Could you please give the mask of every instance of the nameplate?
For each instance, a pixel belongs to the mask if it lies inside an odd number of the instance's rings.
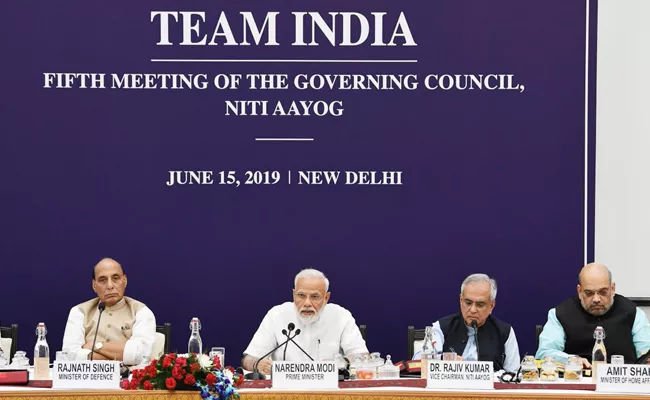
[[[272,388],[277,389],[338,389],[338,369],[333,361],[311,362],[300,362],[274,361],[272,365]]]
[[[642,365],[602,364],[597,364],[597,371],[596,390],[606,392],[639,393],[650,393],[650,365]]]
[[[494,385],[493,366],[492,362],[460,361],[451,361],[429,360],[428,366],[427,383],[427,388],[444,389],[494,389]]]
[[[52,376],[52,387],[60,389],[120,389],[120,363],[117,361],[55,361],[53,365]]]

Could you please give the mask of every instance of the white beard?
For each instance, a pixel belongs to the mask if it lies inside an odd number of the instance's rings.
[[[299,321],[301,323],[304,325],[309,325],[314,323],[318,321],[323,311],[326,306],[326,304],[324,304],[322,308],[317,312],[316,312],[311,316],[305,316],[300,313],[300,309],[299,311],[296,307],[296,314]]]

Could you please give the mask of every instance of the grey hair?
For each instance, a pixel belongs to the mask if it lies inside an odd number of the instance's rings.
[[[466,286],[471,283],[482,282],[486,282],[490,284],[490,296],[489,301],[495,301],[497,293],[497,285],[496,281],[492,278],[485,274],[480,273],[476,273],[468,276],[462,283],[460,293],[462,295]]]
[[[329,288],[329,281],[325,275],[322,272],[315,269],[304,269],[298,273],[295,277],[294,284],[294,288],[296,287],[299,279],[304,278],[320,278],[324,280],[325,284],[325,292],[328,292]]]

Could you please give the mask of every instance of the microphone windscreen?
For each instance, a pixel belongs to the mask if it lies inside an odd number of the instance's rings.
[[[287,330],[283,329],[282,330],[283,335],[287,336],[285,335],[287,335]]]
[[[471,323],[471,327],[475,329],[477,329],[477,322],[476,320],[472,320]]]
[[[289,323],[288,328],[289,332],[293,331],[295,328],[295,324],[293,323]]]
[[[302,330],[298,329],[295,331],[295,336],[299,335],[301,331]]]
[[[106,307],[104,303],[103,302],[99,302],[98,307],[99,311],[104,311],[105,307]]]

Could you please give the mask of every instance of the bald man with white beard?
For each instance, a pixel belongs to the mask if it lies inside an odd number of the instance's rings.
[[[331,359],[333,355],[339,353],[345,356],[368,353],[368,349],[356,323],[350,312],[341,306],[327,303],[330,298],[329,281],[322,272],[312,269],[305,269],[295,276],[293,294],[293,302],[286,302],[269,310],[244,353],[241,366],[247,370],[251,370],[258,359],[286,340],[286,336],[281,332],[292,322],[301,332],[294,340],[309,354],[315,359],[318,357]],[[258,368],[263,374],[270,374],[272,361],[309,361],[309,359],[295,344],[289,343],[284,359],[284,346],[272,353],[271,357],[260,361]]]

